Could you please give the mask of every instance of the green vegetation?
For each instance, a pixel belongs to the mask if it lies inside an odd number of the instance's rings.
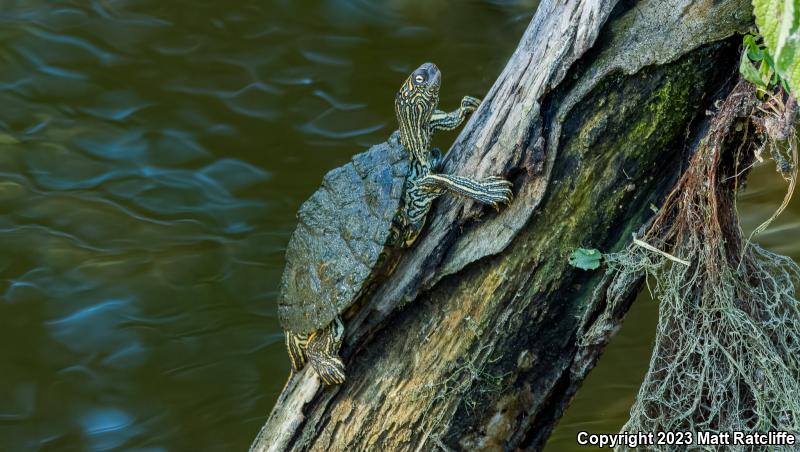
[[[769,58],[768,64],[780,77],[788,82],[790,92],[797,93],[800,88],[800,6],[795,0],[753,0],[753,6],[758,28],[768,52],[765,56]]]
[[[773,215],[753,231],[750,238],[764,231],[786,208],[793,195],[798,176],[798,149],[796,123],[797,111],[796,94],[800,85],[800,7],[792,0],[752,0],[760,35],[746,34],[743,39],[744,49],[741,56],[740,71],[741,77],[758,87],[758,98],[764,102],[758,107],[760,113],[756,118],[756,132],[761,136],[761,144],[755,151],[755,158],[761,162],[765,153],[775,161],[777,170],[789,184],[788,190],[783,202]]]
[[[745,48],[741,56],[739,71],[743,78],[760,88],[761,93],[774,89],[776,86],[780,85],[787,91],[791,91],[786,79],[780,76],[776,69],[775,62],[764,44],[762,37],[751,34],[746,34],[743,39],[743,43]]]

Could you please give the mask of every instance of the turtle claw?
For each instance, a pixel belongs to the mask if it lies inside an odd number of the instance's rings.
[[[462,100],[460,105],[462,109],[468,112],[473,112],[481,105],[481,100],[477,98],[470,96],[465,96]]]
[[[496,176],[490,176],[483,179],[479,182],[484,191],[484,192],[481,196],[476,198],[477,200],[490,205],[499,211],[499,206],[502,204],[510,204],[513,199],[512,183],[504,178]]]

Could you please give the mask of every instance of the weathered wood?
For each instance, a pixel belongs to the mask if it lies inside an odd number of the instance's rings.
[[[346,321],[347,335],[342,354],[347,365],[348,382],[340,387],[321,388],[312,371],[292,376],[251,450],[431,450],[436,448],[497,450],[540,447],[627,310],[637,282],[627,282],[622,302],[606,303],[603,287],[616,282],[604,280],[602,272],[585,272],[568,267],[567,255],[579,246],[619,250],[652,213],[649,206],[668,190],[681,168],[684,145],[703,119],[706,106],[736,66],[736,47],[727,38],[751,25],[748,0],[647,0],[636,2],[577,0],[543,0],[512,58],[451,150],[445,171],[466,175],[507,174],[515,183],[516,200],[499,214],[466,200],[444,197],[438,201],[416,246],[403,255],[394,273],[374,290],[357,313]]]

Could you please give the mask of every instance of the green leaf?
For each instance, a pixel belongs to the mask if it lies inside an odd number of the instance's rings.
[[[752,83],[757,86],[762,87],[766,87],[766,85],[763,81],[759,69],[755,68],[750,60],[747,55],[747,52],[743,52],[741,58],[739,70],[742,77],[746,80]]]
[[[585,270],[594,270],[599,268],[602,255],[602,253],[596,249],[590,249],[578,248],[569,256],[569,264],[577,268]]]
[[[748,34],[743,38],[743,42],[746,48],[747,54],[750,59],[754,61],[761,61],[764,57],[764,51],[761,45],[756,42],[756,35]]]
[[[759,68],[759,72],[761,80],[765,82],[765,86],[772,86],[771,79],[773,75],[777,75],[772,68],[773,67],[769,62],[768,58],[761,62]]]
[[[795,0],[752,0],[757,25],[762,36],[767,49],[771,55],[773,62],[772,66],[781,78],[787,81],[792,93],[800,93],[800,4]]]
[[[764,59],[764,52],[762,49],[758,48],[749,47],[747,50],[747,55],[749,59],[756,62],[761,61]]]

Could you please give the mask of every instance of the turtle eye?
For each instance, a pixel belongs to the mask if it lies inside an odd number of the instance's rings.
[[[415,77],[415,81],[418,83],[420,83],[424,82],[424,77],[421,75],[416,75]]]

